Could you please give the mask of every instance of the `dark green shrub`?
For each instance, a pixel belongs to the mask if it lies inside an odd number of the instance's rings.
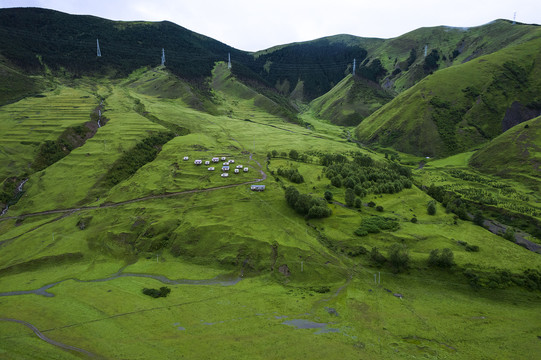
[[[171,289],[167,287],[161,287],[160,289],[156,289],[146,288],[143,289],[143,294],[150,296],[154,298],[165,297],[171,292]]]
[[[379,212],[383,212],[384,210],[383,206],[379,205],[375,207],[375,210]]]
[[[465,250],[469,252],[479,252],[479,246],[475,245],[471,245],[467,244],[465,247]]]
[[[333,199],[333,193],[330,191],[325,191],[324,196],[325,200],[328,200],[326,201],[331,202]]]
[[[427,213],[430,215],[435,215],[436,213],[436,207],[435,200],[434,202],[433,200],[429,202],[427,206]]]
[[[435,249],[430,252],[428,260],[428,264],[431,266],[435,266],[443,268],[451,268],[454,264],[454,255],[451,249],[446,248],[440,253],[439,249]]]
[[[395,243],[390,248],[388,252],[389,260],[392,267],[394,271],[399,272],[406,270],[409,266],[410,259],[409,252],[405,244],[401,244]]]
[[[345,202],[348,207],[353,207],[355,200],[355,194],[352,188],[347,188],[345,192]]]
[[[370,252],[370,259],[375,263],[378,265],[383,265],[387,260],[379,251],[377,247],[373,247],[371,251]]]

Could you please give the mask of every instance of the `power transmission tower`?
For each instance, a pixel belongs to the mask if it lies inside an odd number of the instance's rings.
[[[355,75],[356,63],[356,59],[354,58],[353,62],[353,66],[352,75]]]
[[[99,45],[99,41],[97,38],[97,57],[101,57],[101,53]]]
[[[228,69],[231,69],[231,60],[230,53],[228,53]]]
[[[164,48],[162,48],[162,52],[161,65],[164,66],[165,64],[165,55]]]

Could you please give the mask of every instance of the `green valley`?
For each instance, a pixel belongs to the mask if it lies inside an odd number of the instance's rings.
[[[104,27],[108,39],[119,43],[113,59],[86,60],[67,65],[64,58],[42,55],[43,65],[35,64],[29,47],[8,54],[0,40],[0,52],[13,71],[0,71],[0,78],[17,85],[0,89],[0,265],[0,357],[14,359],[148,359],[270,359],[402,359],[419,358],[458,359],[529,358],[541,351],[541,208],[540,178],[538,97],[540,43],[536,26],[513,27],[506,38],[490,35],[511,25],[501,20],[465,34],[465,30],[424,29],[390,40],[338,36],[307,44],[284,45],[253,54],[231,51],[238,58],[229,65],[220,57],[229,47],[170,23],[126,23],[31,9],[27,13],[40,21],[76,30],[79,45],[90,35],[79,32],[75,19]],[[185,57],[159,65],[159,59],[129,58],[130,47],[116,31],[150,40],[153,32],[163,30],[180,44],[173,52],[185,49],[200,61],[192,69]],[[419,76],[424,59],[419,48],[415,59],[408,61],[412,48],[422,46],[433,33],[464,43],[464,49],[431,74]],[[286,67],[293,58],[321,63],[327,44],[336,50],[334,63],[359,55],[356,75],[339,70],[324,74],[305,61],[308,72]],[[5,9],[0,12],[10,23],[0,22],[0,32],[28,35]],[[487,41],[482,55],[472,44],[483,36]],[[438,51],[451,54],[456,47],[450,45]],[[282,77],[272,73],[274,69],[288,72]]]

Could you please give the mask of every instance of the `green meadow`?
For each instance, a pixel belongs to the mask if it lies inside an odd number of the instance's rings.
[[[458,359],[524,359],[541,352],[540,276],[541,256],[454,214],[438,202],[433,215],[426,207],[434,199],[424,190],[432,185],[442,186],[475,203],[480,192],[494,200],[497,207],[539,219],[539,193],[513,179],[480,172],[469,166],[473,152],[442,159],[426,159],[424,167],[418,168],[418,158],[402,155],[403,162],[348,140],[347,130],[315,116],[312,108],[293,119],[283,104],[247,86],[231,74],[224,63],[217,63],[209,80],[209,98],[203,101],[199,92],[163,68],[142,69],[121,80],[80,79],[37,97],[30,97],[0,108],[1,173],[27,179],[20,198],[0,220],[0,358],[73,359],[92,357],[112,359],[178,358],[267,359],[408,359],[419,358]],[[88,122],[103,99],[102,114],[108,121],[80,146],[40,172],[29,169],[42,142],[57,139],[66,128]],[[332,192],[332,200],[324,201],[332,215],[320,218],[304,216],[286,202],[285,190],[291,186],[317,200]],[[352,165],[340,175],[343,182],[364,176],[357,206],[347,206],[352,187],[334,185],[322,161],[340,153],[335,160]],[[143,162],[136,148],[156,134],[173,133],[164,143],[152,144],[156,156]],[[390,191],[377,191],[381,172],[390,179],[398,173],[412,185]],[[450,267],[431,266],[428,260],[434,249],[450,249],[454,257]],[[358,235],[355,231],[368,220],[393,223],[394,227]],[[29,327],[4,319],[18,319],[32,324],[49,339],[78,348],[70,350],[39,339]],[[233,161],[228,177],[220,177],[222,163],[195,165],[194,160],[210,161],[214,156]],[[157,289],[166,286],[171,290],[167,297],[153,298],[142,293],[145,288]],[[397,245],[407,255],[407,264],[399,268],[392,254]],[[135,159],[126,176],[116,170],[129,154]],[[304,182],[294,183],[278,169],[297,170]],[[265,192],[250,191],[251,184],[265,185]],[[365,162],[370,157],[370,164],[354,167],[355,158]],[[233,174],[236,164],[250,169]]]

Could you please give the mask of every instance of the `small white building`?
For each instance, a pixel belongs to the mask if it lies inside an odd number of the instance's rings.
[[[209,166],[208,171],[214,171],[215,169],[215,167],[210,167]]]
[[[229,171],[230,167],[229,169],[229,166],[223,166],[222,169],[222,171],[226,172]]]
[[[226,160],[226,157],[221,157],[221,160],[224,161]]]
[[[243,165],[238,165],[237,164],[236,169],[242,169],[243,167]]]
[[[194,163],[196,165],[201,165],[202,164],[202,160],[195,160]]]
[[[190,157],[186,156],[184,157],[183,158],[184,162],[185,161],[189,160],[189,158]]]
[[[210,161],[205,161],[205,165],[209,165],[210,163]]]
[[[250,171],[249,170],[248,167],[244,167],[243,171],[246,172]]]
[[[227,173],[223,173],[222,172],[221,177],[228,177],[229,174]]]
[[[264,191],[265,189],[265,185],[251,185],[251,190],[254,191]]]
[[[240,170],[238,169],[234,169],[234,173],[237,174],[241,173],[240,172]]]
[[[225,162],[224,161],[223,166],[229,166],[229,162]]]
[[[231,163],[235,163],[235,161],[236,160],[232,159],[228,161]]]
[[[213,157],[212,160],[213,163],[216,163],[220,161],[221,160],[217,157]]]

